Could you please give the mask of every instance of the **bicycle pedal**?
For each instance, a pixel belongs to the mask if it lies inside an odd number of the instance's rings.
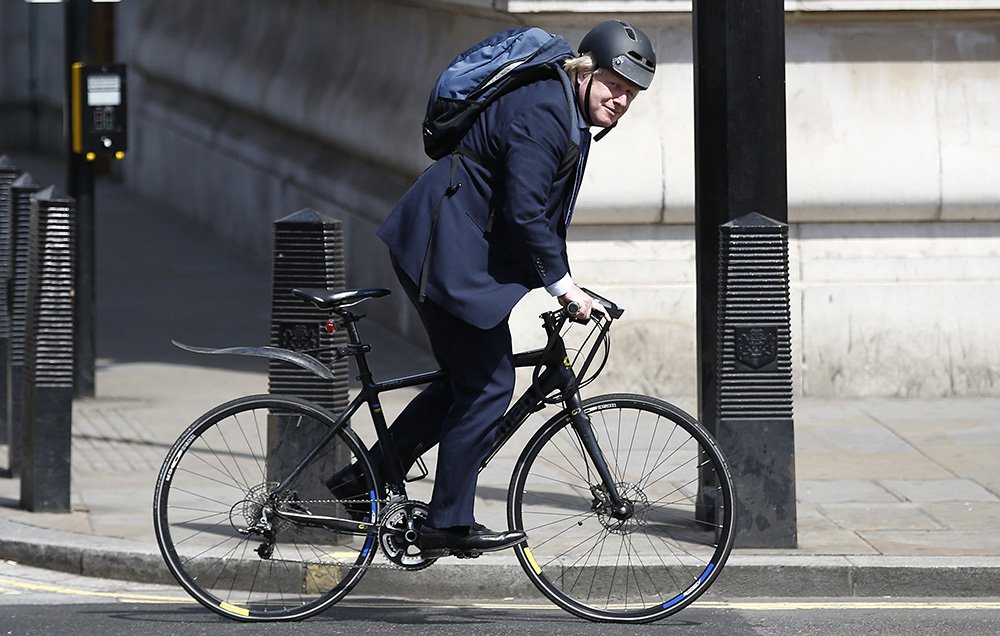
[[[430,560],[450,556],[454,553],[446,549],[430,549],[426,550],[420,550],[419,554],[422,558]]]
[[[472,559],[477,558],[481,556],[482,552],[474,551],[452,551],[451,555],[456,557],[460,559]]]

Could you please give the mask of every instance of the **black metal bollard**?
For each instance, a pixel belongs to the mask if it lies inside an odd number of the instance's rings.
[[[291,290],[296,287],[343,288],[346,283],[343,254],[343,236],[341,223],[310,209],[304,209],[275,222],[272,285],[271,345],[298,351],[348,344],[346,334],[340,331],[329,333],[325,327],[328,315],[292,295]],[[269,389],[271,393],[296,395],[315,402],[335,412],[342,410],[347,404],[348,368],[346,359],[339,361],[332,366],[336,379],[333,383],[318,377],[299,367],[273,360],[269,364]],[[300,458],[315,440],[289,437],[281,435],[286,424],[273,417],[269,422],[269,446],[268,471],[273,475],[284,475],[289,464]],[[315,492],[298,493],[305,498],[329,499],[331,495],[322,483],[317,483]],[[329,367],[334,357],[331,351],[316,356]]]
[[[9,467],[11,476],[19,476],[21,466],[23,381],[24,377],[24,352],[27,293],[27,270],[29,212],[30,198],[40,189],[29,173],[24,173],[11,184],[11,277],[8,292],[10,327],[9,349],[6,362],[7,372],[7,408]]]
[[[737,489],[737,525],[736,546],[741,547],[790,548],[797,546],[794,458],[794,447],[788,255],[788,226],[756,213],[752,213],[720,226],[719,346],[717,404],[719,421],[718,438],[732,468]]]
[[[11,279],[10,271],[12,260],[11,222],[12,218],[10,186],[22,172],[6,155],[0,155],[0,444],[8,444],[8,419],[7,415],[8,393],[8,373],[7,362],[10,334],[10,323],[8,289]]]
[[[51,186],[31,197],[28,243],[26,307],[27,311],[24,340],[24,376],[22,420],[21,507],[37,512],[70,512],[72,402],[74,385],[73,364],[74,255],[74,203],[71,198],[56,196]]]

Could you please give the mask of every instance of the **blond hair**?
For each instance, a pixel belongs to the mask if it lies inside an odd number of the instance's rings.
[[[588,52],[579,56],[571,58],[565,61],[562,68],[569,74],[579,73],[588,74],[595,72],[596,65],[593,58]]]

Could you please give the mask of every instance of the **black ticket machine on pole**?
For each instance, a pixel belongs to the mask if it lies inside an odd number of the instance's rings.
[[[72,150],[92,162],[100,155],[107,155],[119,160],[124,158],[127,143],[126,88],[125,64],[96,64],[74,63],[72,67]]]

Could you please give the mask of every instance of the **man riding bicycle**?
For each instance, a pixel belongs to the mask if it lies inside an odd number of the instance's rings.
[[[588,320],[595,303],[571,278],[566,247],[566,233],[590,148],[590,126],[610,129],[624,115],[639,92],[649,87],[655,70],[655,54],[648,37],[637,28],[620,20],[597,24],[581,41],[580,55],[566,61],[561,72],[567,73],[575,92],[574,120],[568,122],[566,96],[560,78],[539,79],[503,94],[484,110],[462,141],[463,155],[439,159],[408,189],[377,233],[387,247],[397,276],[426,329],[434,356],[448,376],[427,386],[401,413],[389,430],[406,470],[426,450],[439,444],[435,483],[427,519],[420,531],[417,547],[429,558],[451,554],[475,554],[512,547],[525,539],[523,531],[493,531],[474,521],[474,502],[479,466],[494,441],[495,424],[510,403],[515,384],[513,354],[508,319],[513,306],[531,289],[543,287],[563,305],[575,307],[574,319]],[[342,473],[327,483],[337,497],[347,499],[355,495],[356,482]],[[574,136],[570,126],[580,129],[579,159],[569,170],[560,167]],[[371,450],[376,464],[383,459],[377,447]]]

